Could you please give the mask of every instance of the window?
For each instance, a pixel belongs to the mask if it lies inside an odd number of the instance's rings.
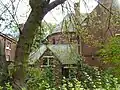
[[[51,67],[49,66],[55,67],[55,65],[53,65],[53,63],[54,57],[52,56],[43,56],[43,65],[40,66],[43,67]]]
[[[116,33],[115,36],[120,36],[120,34],[118,33]]]
[[[7,55],[6,57],[6,61],[10,61],[10,55]]]
[[[9,42],[7,42],[6,49],[11,50],[11,43]]]
[[[92,55],[92,60],[95,60],[94,55]]]
[[[48,65],[48,59],[46,58],[44,58],[43,63],[43,65]]]
[[[62,73],[63,77],[68,78],[75,78],[76,76],[76,66],[72,65],[73,66],[63,66],[62,69]]]

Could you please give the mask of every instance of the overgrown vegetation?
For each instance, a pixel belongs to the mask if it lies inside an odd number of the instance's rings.
[[[99,52],[102,59],[105,64],[108,65],[109,69],[110,72],[115,76],[117,76],[117,78],[120,78],[119,74],[120,75],[119,63],[120,65],[120,36],[119,35],[117,36],[111,37],[109,40],[103,47]]]
[[[29,68],[32,70],[30,71],[29,72],[29,76],[27,81],[28,89],[29,90],[59,90],[57,89],[64,90],[73,90],[71,89],[80,90],[88,89],[91,90],[100,90],[98,89],[107,90],[118,90],[120,89],[120,85],[118,83],[118,79],[116,78],[112,75],[111,75],[107,72],[102,71],[98,71],[98,69],[95,69],[90,67],[86,65],[82,66],[84,67],[79,67],[80,73],[81,71],[80,75],[79,80],[76,78],[67,79],[63,77],[62,84],[59,88],[57,87],[56,89],[54,78],[50,70],[47,68],[48,69],[43,71],[45,72],[40,72],[40,69],[36,68],[37,69],[33,68]]]
[[[63,76],[62,83],[59,87],[56,88],[55,83],[54,73],[52,73],[52,69],[50,67],[46,68],[45,69],[41,71],[41,69],[40,68],[32,67],[28,68],[28,75],[26,81],[28,86],[28,90],[59,90],[57,89],[64,90],[73,90],[71,89],[80,90],[88,89],[91,90],[100,90],[98,89],[107,90],[119,90],[120,88],[120,86],[118,82],[118,79],[116,78],[111,74],[110,74],[106,71],[99,71],[98,68],[94,68],[83,63],[83,60],[81,60],[81,57],[77,57],[78,61],[79,61],[76,69],[77,70],[79,74],[78,77],[76,74],[76,78],[64,78]]]
[[[76,58],[79,62],[76,69],[79,73],[80,76],[76,76],[76,78],[68,78],[70,79],[63,78],[62,83],[58,88],[56,88],[54,76],[52,72],[51,68],[46,68],[42,71],[37,67],[38,68],[32,67],[28,67],[28,58],[31,51],[37,49],[35,48],[39,48],[39,44],[41,43],[45,36],[45,32],[47,32],[48,31],[46,26],[42,25],[42,21],[44,17],[46,14],[57,6],[60,5],[63,7],[65,5],[61,5],[67,0],[55,0],[51,2],[50,0],[29,0],[30,5],[32,9],[28,19],[27,20],[25,24],[23,29],[18,31],[20,34],[16,50],[15,61],[14,65],[13,66],[13,71],[12,70],[7,72],[7,66],[5,61],[5,56],[0,52],[1,55],[0,60],[1,60],[0,65],[0,85],[2,81],[2,86],[0,86],[0,90],[6,89],[7,90],[12,90],[12,86],[17,90],[26,90],[24,89],[33,90],[58,90],[56,89],[65,90],[73,90],[71,89],[80,90],[88,89],[91,90],[103,89],[108,90],[115,90],[120,89],[119,81],[119,77],[120,71],[118,67],[119,67],[120,61],[120,37],[113,37],[108,43],[104,45],[100,52],[101,57],[105,63],[110,64],[110,68],[109,66],[107,71],[103,71],[98,68],[91,67],[85,64],[84,64],[82,60],[79,61],[80,57]],[[74,29],[77,29],[77,35],[78,35],[82,38],[84,42],[91,45],[92,46],[101,46],[105,41],[106,43],[106,38],[104,38],[105,34],[109,32],[112,37],[112,30],[118,31],[120,27],[119,28],[120,22],[119,16],[116,12],[114,16],[111,11],[111,7],[107,8],[106,8],[102,5],[105,12],[103,12],[99,13],[95,12],[87,17],[85,21],[86,26],[81,25],[81,23],[74,18],[74,20],[65,22],[65,25],[63,25],[63,29],[69,29],[70,24],[73,22]],[[18,25],[16,21],[16,13],[17,9],[15,9],[14,4],[14,0],[10,0],[12,4],[11,3],[13,14],[9,9],[9,4],[5,4],[1,1],[0,3],[2,7],[5,11],[3,10],[0,17],[0,20],[5,21],[9,21],[10,24],[6,25],[5,24],[5,28],[9,29],[14,27],[11,27],[11,23],[15,23],[16,26],[16,23],[18,28]],[[3,82],[7,78],[6,76],[10,77],[11,76],[14,81],[15,82],[9,81],[11,82]],[[5,12],[9,13],[10,18],[6,18],[7,14],[6,15],[4,14],[4,19],[2,15]],[[107,17],[104,21],[101,17]],[[51,25],[52,30],[55,27]],[[101,32],[105,30],[106,30],[105,33]],[[97,33],[101,33],[98,36]],[[27,74],[26,76],[26,72],[27,70]],[[14,71],[14,73],[10,73],[13,72]],[[13,85],[16,84],[16,86]]]
[[[25,82],[26,82],[27,87],[27,90],[73,90],[71,89],[80,90],[119,90],[120,88],[119,79],[118,79],[111,74],[107,71],[101,71],[94,67],[94,68],[83,63],[83,60],[81,60],[81,57],[77,57],[78,61],[79,61],[76,69],[77,70],[79,74],[78,77],[76,74],[76,78],[65,78],[63,77],[62,81],[61,79],[62,84],[57,87],[56,88],[55,82],[54,73],[53,73],[51,68],[49,67],[47,67],[42,70],[39,68],[35,66],[35,67],[32,66],[27,69],[27,74]],[[6,90],[13,90],[11,84],[6,82],[5,87],[0,87],[0,90],[2,90],[2,88],[6,88]],[[22,90],[26,90],[26,89],[22,89]]]

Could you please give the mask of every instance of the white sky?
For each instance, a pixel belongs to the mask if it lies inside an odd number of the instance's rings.
[[[70,9],[73,13],[74,11],[74,3],[79,1],[79,0],[67,0],[66,4],[63,6],[67,7],[65,6],[69,7],[68,3],[69,2],[70,5],[70,8],[68,12],[64,7],[64,12],[63,12],[61,7],[60,5],[56,7],[56,8],[52,10],[45,16],[44,20],[50,23],[57,23],[57,24],[62,21],[63,17],[68,13],[70,13]],[[20,0],[21,2],[20,1],[17,11],[16,15],[17,13],[18,20],[16,20],[20,23],[25,23],[26,20],[29,15],[30,11],[29,0]],[[97,6],[97,2],[94,0],[80,0],[80,10],[81,13],[87,13],[85,12],[89,13]],[[119,7],[120,7],[120,0],[115,0]],[[15,0],[16,2],[14,4],[16,7],[17,5],[19,0]],[[10,2],[10,0],[3,0],[5,1],[1,0],[3,2]],[[51,2],[53,1],[55,0],[51,0]],[[14,0],[11,0],[11,1],[15,1]],[[84,1],[86,2],[83,2]]]
[[[13,12],[16,12],[16,16],[15,18],[17,22],[17,23],[22,24],[24,24],[26,21],[28,17],[31,10],[30,6],[29,5],[29,0],[3,0],[5,1],[1,0],[0,0],[0,14],[5,10],[4,6],[1,3],[3,3],[8,7],[10,4],[11,6],[11,1],[15,2],[13,3],[15,8],[16,9],[16,6],[17,7],[17,9],[18,10],[12,10],[12,7],[9,7],[10,12],[13,14]],[[45,21],[49,23],[58,24],[63,20],[64,16],[68,15],[67,14],[72,12],[73,14],[74,10],[74,4],[75,2],[79,2],[79,0],[67,0],[63,6],[64,6],[64,9],[61,8],[61,5],[58,6],[49,12],[48,13],[44,18]],[[87,13],[85,12],[90,13],[97,5],[97,3],[93,0],[84,0],[86,3],[83,2],[83,0],[81,0],[80,5],[80,12],[83,13]],[[1,26],[0,27],[0,32],[4,32],[2,33],[6,32],[4,33],[10,32],[8,27],[7,29],[6,27],[5,31],[4,29],[6,26],[10,26],[9,24],[12,17],[10,15],[8,11],[7,12],[6,14],[9,16],[2,15],[8,20],[5,20],[5,22],[0,22]],[[51,2],[53,1],[55,0],[51,0]],[[20,3],[17,2],[21,1],[20,2]],[[17,6],[17,4],[18,6],[18,8]],[[88,7],[85,7],[86,6]],[[11,28],[10,29],[11,31]]]
[[[44,18],[45,21],[49,23],[53,23],[56,24],[60,23],[67,14],[68,13],[72,12],[70,11],[74,12],[74,3],[79,1],[79,0],[66,0],[69,1],[65,3],[64,6],[64,7],[63,11],[60,5],[58,6],[54,9],[49,12]],[[1,2],[5,4],[6,4],[7,8],[10,4],[11,6],[11,1],[15,1],[14,4],[15,8],[16,7],[19,1],[20,1],[19,5],[18,6],[16,14],[17,18],[16,19],[18,20],[16,20],[19,24],[23,23],[24,24],[28,17],[31,10],[29,4],[29,0],[4,0],[0,0],[0,14],[4,11],[3,6],[1,3]],[[81,13],[91,13],[92,11],[98,4],[95,0],[80,0],[80,10]],[[0,31],[3,31],[5,27],[5,25],[9,24],[11,16],[10,18],[10,14],[9,16],[5,16],[4,14],[5,18],[7,17],[6,21],[8,22],[2,22],[0,21],[1,26],[0,27]],[[120,0],[113,0],[115,5],[120,8]],[[9,8],[9,9],[11,12],[12,14],[12,7]],[[9,29],[7,29],[7,31],[5,29],[5,33],[6,31],[7,33]],[[70,9],[65,9],[66,7]],[[55,0],[51,0],[51,2],[53,1]],[[9,13],[8,11],[7,13]],[[86,2],[83,2],[84,1]],[[69,2],[69,5],[68,3]]]
[[[70,11],[67,11],[65,8],[63,13],[62,9],[60,5],[58,6],[47,14],[44,19],[46,21],[50,23],[57,23],[57,24],[61,22],[64,16],[68,13],[70,13]],[[27,18],[25,17],[28,17],[30,10],[30,9],[29,5],[28,0],[23,0],[20,4],[18,8],[18,10],[17,14],[19,21],[19,23],[24,23],[25,22]],[[81,13],[85,13],[88,12],[89,13],[96,7],[97,3],[93,0],[85,0],[87,4],[87,5],[82,1],[84,0],[81,0],[80,4],[81,8],[80,6],[80,11]],[[80,0],[66,0],[69,2],[71,11],[73,12],[74,11],[73,7],[74,9],[74,3]],[[69,7],[68,3],[66,2],[67,3],[63,6],[65,6]],[[51,0],[51,2],[53,1],[55,0]],[[89,7],[84,7],[87,6]]]
[[[70,11],[68,12],[64,7],[64,11],[63,13],[62,9],[60,5],[58,6],[54,9],[49,12],[45,17],[44,20],[51,23],[57,23],[61,22],[64,16],[68,13],[70,13]],[[18,20],[16,20],[20,23],[25,23],[26,20],[29,15],[30,11],[29,0],[20,0],[19,7],[18,5],[17,14]],[[80,12],[83,13],[87,13],[85,12],[89,13],[97,6],[97,2],[94,0],[80,0],[80,8]],[[63,5],[68,7],[71,9],[72,13],[74,10],[73,7],[74,9],[74,3],[79,1],[79,0],[67,0],[68,2],[65,3],[67,4]],[[115,1],[118,5],[120,8],[120,0],[115,0]],[[16,7],[19,1],[19,0],[14,0],[17,2],[14,3],[15,7]],[[3,0],[5,1],[1,0],[3,2],[10,2],[10,0]],[[68,3],[69,1],[70,6],[70,8],[68,4]],[[53,1],[55,0],[51,0],[51,2]],[[11,1],[15,1],[13,0],[11,0]]]

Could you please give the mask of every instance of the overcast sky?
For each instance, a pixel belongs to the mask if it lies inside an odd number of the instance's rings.
[[[4,4],[5,6],[10,8],[7,8],[10,10],[6,12],[2,15],[6,20],[3,22],[0,21],[1,27],[0,26],[0,31],[4,33],[5,31],[5,33],[9,31],[10,30],[12,30],[12,28],[9,29],[8,26],[10,26],[9,23],[11,22],[12,18],[9,12],[10,11],[13,15],[13,12],[15,12],[17,13],[13,16],[17,16],[15,18],[17,22],[17,23],[22,24],[24,24],[26,21],[28,17],[31,10],[30,6],[29,5],[29,0],[3,0],[5,1],[1,0],[0,1],[0,15],[6,8],[5,9]],[[67,0],[63,6],[65,7],[62,10],[61,5],[58,6],[49,12],[44,18],[45,21],[49,23],[58,24],[63,20],[64,16],[65,16],[69,13],[74,13],[74,3],[79,2],[79,0]],[[85,12],[90,13],[97,5],[97,3],[93,0],[84,0],[86,3],[83,2],[83,0],[81,0],[80,5],[80,12],[83,13],[87,13]],[[16,10],[11,10],[13,9],[11,5],[11,7],[8,7],[12,4],[11,1],[15,2],[13,4]],[[51,2],[53,1],[55,0],[51,0]],[[1,4],[3,3],[4,5]],[[5,27],[6,29],[4,29]],[[7,28],[6,27],[7,25]]]
[[[70,5],[70,8],[68,12],[64,7],[64,11],[63,13],[62,9],[60,5],[58,6],[47,14],[44,19],[46,21],[50,23],[57,23],[57,24],[62,21],[63,18],[66,14],[72,12],[70,11],[74,12],[74,3],[80,1],[78,0],[68,0],[64,6],[65,7],[69,7]],[[23,1],[19,4],[18,11],[20,12],[17,12],[17,15],[19,19],[19,23],[24,23],[25,22],[27,18],[25,17],[28,17],[30,10],[30,9],[29,5],[28,0],[21,0]],[[81,8],[80,6],[80,11],[81,13],[85,13],[88,12],[89,13],[96,7],[97,3],[97,2],[94,1],[96,0],[85,0],[87,5],[84,5],[86,4],[82,1],[84,0],[81,0],[80,4]],[[55,0],[51,0],[51,2],[53,1]],[[68,3],[69,1],[69,5]]]
[[[63,12],[61,7],[60,5],[56,7],[56,8],[52,10],[45,16],[44,20],[51,23],[57,23],[61,22],[63,18],[66,14],[74,11],[74,3],[79,1],[79,0],[67,0],[66,5],[65,3],[64,7],[70,8],[69,11],[64,8],[64,12]],[[9,1],[15,1],[14,4],[15,8],[18,4],[17,12],[17,14],[16,12],[17,16],[18,20],[16,20],[20,23],[25,23],[25,22],[28,17],[31,10],[29,4],[29,0],[5,0],[0,0],[1,1],[5,4],[7,3],[11,4],[11,2]],[[94,0],[80,0],[80,10],[81,13],[87,13],[85,12],[89,13],[96,7],[98,3]],[[117,3],[116,4],[120,7],[120,0],[115,0],[113,1]],[[1,6],[0,4],[0,11],[1,13],[3,9],[1,9],[2,4]],[[55,0],[50,0],[51,2]],[[19,6],[18,3],[19,1],[20,1]],[[86,2],[83,2],[84,1]]]
[[[11,6],[11,1],[16,1],[13,3],[15,7],[17,7],[16,14],[17,17],[16,20],[19,24],[23,23],[23,25],[26,21],[28,17],[31,10],[29,4],[29,0],[0,0],[0,16],[1,14],[5,9],[1,3],[1,2],[5,4],[6,7],[7,5],[7,8],[10,4]],[[49,23],[52,23],[57,24],[59,23],[63,20],[64,16],[65,16],[69,13],[74,12],[74,3],[79,1],[79,0],[67,0],[67,1],[64,5],[64,9],[61,8],[61,5],[58,6],[49,12],[44,18],[45,21]],[[81,13],[91,13],[93,10],[98,4],[95,0],[80,0],[80,10]],[[0,31],[4,29],[3,28],[6,26],[4,25],[9,25],[10,19],[11,18],[13,17],[10,17],[10,13],[8,17],[6,13],[3,14],[4,15],[7,22],[1,22],[0,20],[1,28],[0,26]],[[113,0],[116,5],[116,6],[120,8],[120,0]],[[9,9],[12,14],[12,7],[8,7],[10,8]],[[51,0],[51,2],[53,1],[55,0]],[[20,2],[20,3],[17,2],[21,1]],[[18,7],[16,6],[18,5]],[[8,11],[7,13],[9,13]],[[83,2],[84,1],[86,2]],[[67,8],[69,9],[66,9]],[[6,17],[5,15],[6,14]],[[7,30],[8,32],[8,29]]]

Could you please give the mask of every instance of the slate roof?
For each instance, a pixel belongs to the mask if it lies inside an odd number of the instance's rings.
[[[46,45],[41,45],[41,46],[37,51],[33,52],[29,55],[29,63],[32,64],[38,60],[39,60],[40,56],[44,55],[43,54],[47,49]]]
[[[75,45],[63,44],[65,45],[61,44],[57,44],[59,45],[42,45],[39,50],[31,54],[29,58],[31,64],[35,63],[38,59],[39,61],[39,59],[44,53],[47,49],[47,48],[53,52],[53,53],[58,59],[62,64],[76,64],[77,63],[77,59],[74,58],[78,58],[76,57],[80,54],[77,53],[77,46]]]

